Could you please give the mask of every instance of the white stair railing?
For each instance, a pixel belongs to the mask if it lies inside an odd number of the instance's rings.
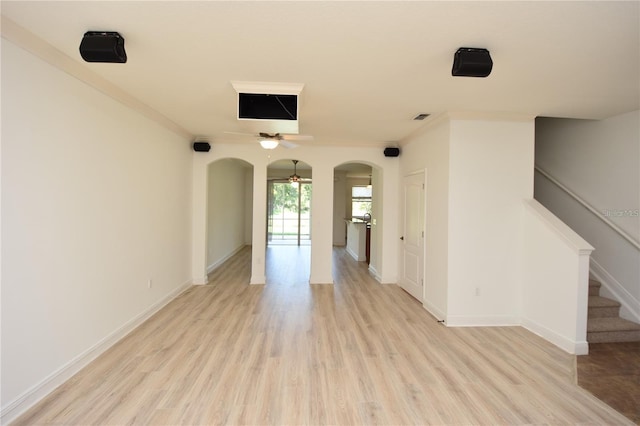
[[[640,250],[640,242],[639,242],[609,219],[598,210],[585,201],[579,196],[572,191],[543,169],[536,165],[534,169],[551,182],[553,183],[569,195],[575,200],[615,231],[637,249]]]

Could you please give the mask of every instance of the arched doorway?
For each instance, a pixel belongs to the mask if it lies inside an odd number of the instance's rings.
[[[269,164],[267,171],[267,226],[266,235],[267,251],[266,258],[267,280],[272,280],[282,276],[283,270],[295,266],[295,270],[288,273],[295,277],[304,277],[304,282],[308,280],[310,274],[311,230],[312,169],[307,163],[294,159],[282,159]]]

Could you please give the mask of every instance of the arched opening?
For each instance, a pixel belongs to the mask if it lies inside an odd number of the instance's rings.
[[[348,162],[334,167],[334,201],[333,224],[333,241],[334,247],[343,249],[355,260],[359,262],[366,262],[371,272],[379,279],[378,273],[380,262],[380,249],[382,217],[382,191],[378,184],[382,172],[376,167],[369,164],[358,162]]]
[[[310,272],[309,268],[311,249],[311,224],[312,170],[309,164],[295,159],[283,159],[271,163],[267,169],[267,228],[266,232],[267,254],[266,259],[267,279],[274,279],[285,265],[296,265],[295,276],[302,277],[307,280]]]
[[[225,158],[210,163],[207,168],[206,241],[206,258],[207,274],[210,274],[227,260],[237,253],[246,250],[249,257],[252,237],[253,201],[253,166],[245,161],[233,158]],[[242,271],[248,277],[251,271]]]

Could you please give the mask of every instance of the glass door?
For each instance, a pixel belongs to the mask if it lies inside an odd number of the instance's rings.
[[[267,232],[268,244],[293,245],[310,245],[311,217],[311,199],[312,187],[311,182],[305,182],[291,183],[287,181],[279,181],[269,181],[268,188],[268,215],[267,222],[268,228]]]

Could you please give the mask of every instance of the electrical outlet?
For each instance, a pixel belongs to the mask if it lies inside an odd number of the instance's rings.
[[[477,287],[475,289],[475,296],[480,296],[480,289],[481,288]]]

